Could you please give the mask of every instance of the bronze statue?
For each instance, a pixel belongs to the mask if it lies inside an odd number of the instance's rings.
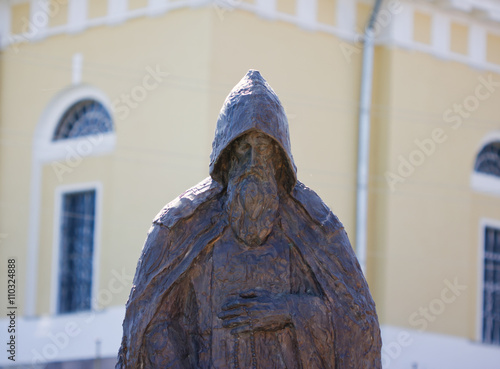
[[[204,368],[224,368],[297,369],[331,368],[380,369],[381,338],[374,303],[344,228],[338,219],[315,193],[296,179],[296,169],[291,152],[287,119],[278,97],[257,71],[251,70],[229,94],[219,115],[211,157],[209,177],[164,207],[154,220],[139,261],[123,324],[124,333],[117,368]]]

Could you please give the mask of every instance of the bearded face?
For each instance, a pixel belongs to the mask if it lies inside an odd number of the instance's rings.
[[[228,208],[230,224],[237,238],[249,246],[257,246],[262,244],[271,232],[275,222],[279,203],[277,182],[275,176],[275,169],[273,162],[278,154],[278,150],[273,140],[266,135],[258,132],[251,132],[238,139],[233,145],[228,184]]]

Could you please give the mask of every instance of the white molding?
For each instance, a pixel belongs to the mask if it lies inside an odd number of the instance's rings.
[[[28,253],[26,283],[26,298],[25,313],[27,317],[36,315],[37,297],[39,238],[39,233],[41,212],[42,172],[43,165],[52,161],[66,159],[76,151],[79,156],[94,156],[108,154],[114,149],[116,142],[116,134],[114,129],[112,133],[100,135],[88,136],[52,143],[52,137],[61,117],[69,107],[77,101],[86,98],[91,98],[100,102],[108,111],[112,115],[111,103],[106,95],[101,91],[93,87],[85,85],[68,87],[55,96],[45,109],[40,118],[35,129],[33,140],[32,162],[30,190],[30,208],[29,221],[30,231],[28,235]],[[90,153],[78,149],[89,143],[95,143]]]
[[[451,24],[449,16],[436,12],[432,15],[432,31],[431,33],[432,37],[431,44],[434,52],[436,56],[445,58],[449,54],[450,48],[450,31]]]
[[[339,29],[349,34],[355,34],[356,30],[356,2],[351,0],[336,0],[336,24]]]
[[[316,30],[318,22],[317,21],[317,10],[318,12],[317,4],[317,0],[296,0],[296,14],[298,18],[298,25],[307,30]]]
[[[49,0],[30,0],[30,21],[29,25],[30,29],[29,34],[33,35],[29,38],[33,41],[37,41],[45,37],[49,22],[48,3]]]
[[[147,11],[149,16],[158,16],[164,14],[168,9],[168,4],[166,0],[148,0],[148,4]]]
[[[8,46],[10,42],[11,38],[11,7],[7,1],[0,1],[0,50]]]
[[[402,11],[394,15],[389,26],[383,29],[381,35],[376,40],[376,44],[400,47],[430,54],[440,58],[466,64],[474,68],[500,73],[500,65],[486,62],[486,33],[500,35],[500,3],[492,0],[453,0],[433,2],[421,0],[399,0]],[[108,13],[104,17],[87,19],[87,0],[69,0],[68,24],[39,30],[31,30],[25,33],[3,37],[0,49],[23,42],[35,41],[41,37],[47,37],[67,33],[79,32],[89,27],[115,24],[144,16],[159,16],[168,11],[187,7],[214,6],[210,0],[185,0],[181,1],[149,0],[147,7],[129,10],[127,6],[127,0],[108,0]],[[236,0],[232,7],[255,13],[264,18],[292,23],[309,30],[316,30],[325,32],[354,43],[358,43],[362,39],[361,30],[356,30],[356,3],[361,2],[372,3],[364,0],[336,0],[336,27],[318,22],[316,0],[296,0],[297,9],[294,15],[278,12],[276,8],[276,0],[255,0],[253,4]],[[432,15],[433,21],[432,42],[431,46],[413,41],[413,18],[415,9]],[[450,25],[452,21],[462,23],[470,27],[470,39],[468,55],[450,52]],[[9,12],[1,12],[1,17],[9,19],[0,23],[0,27],[7,28],[7,24],[10,20]],[[21,0],[4,1],[4,4],[14,4],[26,2]],[[49,0],[29,0],[33,2]]]
[[[82,77],[83,59],[83,55],[80,53],[74,53],[72,59],[72,83],[73,85],[77,85],[81,84]]]
[[[68,33],[77,33],[82,31],[86,28],[86,24],[88,13],[88,0],[69,0],[68,5]]]
[[[394,16],[389,28],[388,32],[389,36],[388,43],[394,43],[399,46],[405,48],[411,48],[414,43],[413,40],[414,18],[414,9],[411,4],[406,2],[402,5],[402,9],[400,13]]]
[[[485,28],[476,23],[471,23],[469,30],[469,48],[468,52],[471,59],[474,63],[480,64],[486,62],[487,38],[487,33]]]
[[[33,153],[31,168],[30,189],[29,226],[30,232],[28,232],[27,263],[26,273],[25,316],[31,317],[36,315],[38,282],[38,242],[41,211],[42,164],[37,158],[35,149]]]
[[[276,16],[276,12],[277,0],[256,0],[256,13],[263,18],[268,19],[275,19]]]
[[[77,360],[96,359],[96,340],[100,341],[100,358],[115,358],[120,346],[123,333],[122,324],[125,314],[125,306],[121,304],[97,311],[74,313],[30,319],[19,317],[17,324],[19,334],[15,336],[17,341],[16,360],[15,365],[20,365],[19,368],[43,368],[50,362],[63,362]],[[8,355],[0,355],[0,367],[5,368],[15,364],[8,360]],[[9,321],[3,317],[0,321],[0,328],[1,332],[7,332]],[[115,288],[125,289],[126,287],[115,278],[114,284]]]
[[[491,195],[500,197],[500,178],[495,176],[482,173],[473,172],[471,176],[470,184],[473,190]]]
[[[466,337],[460,337],[427,331],[420,331],[404,327],[382,325],[381,328],[383,345],[382,350],[383,369],[408,369],[412,368],[433,369],[477,369],[497,369],[500,361],[500,347],[478,343]]]
[[[127,19],[128,5],[128,0],[108,0],[108,12],[107,16],[109,25],[115,25],[123,22]]]
[[[81,183],[59,186],[55,190],[53,228],[52,266],[51,270],[50,309],[51,315],[56,315],[57,311],[59,291],[60,251],[60,239],[62,203],[62,199],[65,194],[91,190],[95,190],[95,206],[94,229],[92,275],[91,310],[97,310],[97,297],[99,289],[99,273],[101,246],[102,197],[103,187],[102,182],[90,182],[88,183]]]

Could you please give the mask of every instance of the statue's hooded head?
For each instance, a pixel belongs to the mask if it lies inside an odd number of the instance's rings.
[[[240,82],[235,86],[226,99],[219,115],[210,160],[210,175],[216,181],[227,186],[231,144],[240,137],[252,131],[259,131],[272,138],[280,148],[281,154],[281,159],[278,176],[284,189],[289,192],[294,188],[296,181],[296,168],[291,151],[288,123],[284,110],[276,94],[269,85],[256,70],[250,70]]]

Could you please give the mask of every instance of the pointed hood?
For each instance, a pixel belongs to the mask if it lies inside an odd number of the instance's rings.
[[[227,184],[228,156],[227,150],[233,141],[244,134],[253,130],[261,131],[275,140],[283,152],[284,168],[286,182],[284,186],[290,192],[297,182],[296,169],[291,151],[288,122],[283,108],[275,92],[256,70],[249,70],[245,76],[232,90],[225,101],[219,115],[210,160],[210,174],[213,179],[223,185]]]

